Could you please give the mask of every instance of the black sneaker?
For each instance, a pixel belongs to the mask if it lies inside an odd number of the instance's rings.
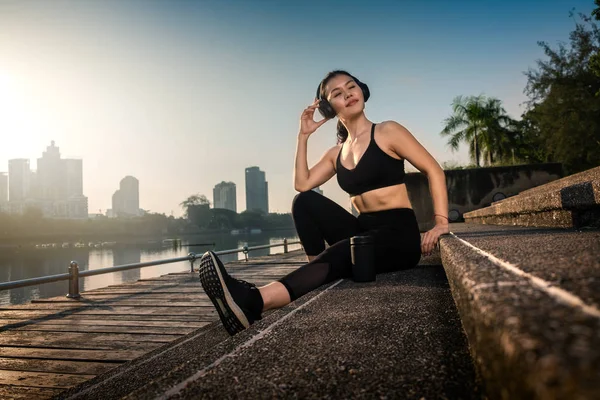
[[[215,307],[224,326],[231,336],[249,327],[254,321],[262,318],[261,314],[263,306],[263,301],[259,291],[254,284],[233,278],[228,274],[219,258],[211,250],[204,254],[200,260],[199,274],[200,280],[204,290],[209,297]]]

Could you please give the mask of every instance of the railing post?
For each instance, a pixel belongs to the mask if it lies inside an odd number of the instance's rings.
[[[81,297],[79,293],[79,272],[78,263],[75,261],[71,261],[68,269],[69,275],[69,292],[65,297],[73,299],[78,299]]]
[[[288,253],[288,243],[287,238],[284,238],[283,242],[284,252],[284,253]]]
[[[248,246],[246,245],[244,246],[243,247],[243,251],[245,258],[246,263],[248,260],[248,252],[249,254]]]
[[[194,263],[196,259],[196,254],[193,252],[189,252],[188,255],[190,262],[191,266],[189,267],[191,268],[190,271],[192,274],[194,271]]]

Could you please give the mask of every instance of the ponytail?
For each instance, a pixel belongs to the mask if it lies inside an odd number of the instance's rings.
[[[340,143],[344,143],[346,140],[348,136],[348,132],[346,128],[341,121],[338,120],[337,127],[337,132],[338,144]]]

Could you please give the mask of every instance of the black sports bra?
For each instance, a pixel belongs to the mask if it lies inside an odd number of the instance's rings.
[[[353,170],[344,168],[340,161],[341,155],[341,147],[336,161],[337,181],[341,188],[352,196],[359,195],[368,191],[380,188],[404,183],[405,174],[404,165],[404,159],[397,159],[384,152],[376,143],[374,138],[375,124],[372,125],[370,142],[365,152]]]

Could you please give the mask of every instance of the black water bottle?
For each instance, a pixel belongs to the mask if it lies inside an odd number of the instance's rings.
[[[350,239],[351,248],[352,270],[352,276],[354,281],[359,282],[371,282],[376,280],[375,256],[374,247],[374,238],[370,236],[355,236]]]

